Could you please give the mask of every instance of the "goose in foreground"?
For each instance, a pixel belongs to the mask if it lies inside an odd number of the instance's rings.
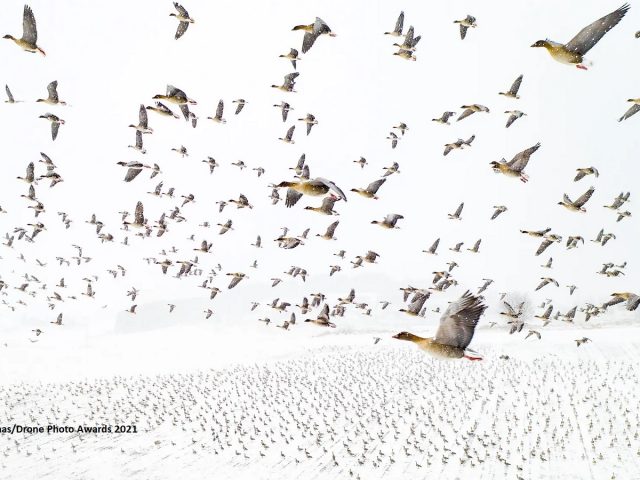
[[[54,80],[47,85],[48,95],[47,99],[37,99],[36,102],[39,103],[44,103],[52,105],[67,105],[66,102],[60,100],[57,91],[58,80]]]
[[[423,338],[408,332],[400,332],[392,338],[413,342],[423,350],[438,358],[451,359],[466,358],[470,360],[479,360],[483,358],[467,348],[473,337],[475,329],[480,317],[488,306],[483,304],[481,297],[475,296],[468,291],[459,299],[451,304],[440,318],[440,324],[435,336],[431,338]]]
[[[139,131],[144,134],[149,134],[153,133],[153,129],[148,127],[148,119],[147,112],[145,106],[141,103],[139,110],[139,121],[138,125],[129,124],[129,127],[137,130],[135,131]]]
[[[344,193],[334,182],[320,177],[310,180],[284,181],[275,186],[278,188],[288,188],[285,205],[289,208],[296,204],[303,194],[314,196],[323,196],[331,191],[337,195],[339,199],[347,201],[346,195]]]
[[[599,173],[597,169],[594,167],[590,167],[586,168],[580,168],[576,169],[577,173],[574,179],[574,182],[576,182],[588,175],[593,175],[597,178],[599,177]]]
[[[404,13],[405,12],[401,11],[397,20],[393,31],[389,32],[385,32],[384,34],[396,37],[400,37],[404,35],[402,33],[403,29],[404,17]]]
[[[207,119],[214,121],[214,122],[223,124],[226,123],[226,119],[223,118],[224,104],[223,100],[219,100],[217,107],[215,116],[213,117],[207,117]]]
[[[366,198],[371,198],[376,199],[380,198],[376,194],[380,187],[386,182],[386,178],[382,178],[371,183],[364,189],[356,188],[351,189],[351,191],[357,193],[362,196]]]
[[[43,118],[51,122],[51,132],[52,140],[55,141],[57,137],[60,125],[64,125],[65,121],[57,116],[51,113],[47,113],[38,117]]]
[[[490,113],[490,111],[488,107],[478,104],[473,104],[469,105],[464,105],[460,107],[465,109],[462,114],[458,117],[456,121],[458,122],[465,118],[466,118],[475,113],[479,112]]]
[[[629,292],[622,292],[618,293],[613,293],[610,295],[614,298],[603,304],[603,308],[604,308],[624,302],[626,302],[626,309],[630,311],[635,311],[640,304],[640,296],[636,294]]]
[[[189,15],[186,9],[175,1],[173,4],[178,13],[171,13],[170,16],[174,17],[179,20],[179,24],[175,36],[176,40],[183,36],[187,30],[190,23],[194,23],[194,21]]]
[[[640,98],[632,98],[627,100],[627,102],[631,102],[632,104],[630,108],[618,119],[618,123],[629,118],[634,115],[639,111],[640,111]]]
[[[292,65],[295,71],[297,69],[297,65],[296,62],[300,60],[299,53],[297,49],[293,48],[291,48],[289,53],[287,54],[283,54],[279,55],[279,58],[284,58],[290,60]]]
[[[452,23],[459,24],[460,34],[461,39],[464,40],[466,36],[468,28],[477,28],[476,18],[468,14],[464,19],[460,20],[456,20]]]
[[[37,52],[46,57],[46,53],[37,44],[37,30],[35,17],[32,10],[28,5],[24,5],[23,16],[23,33],[21,38],[16,38],[11,35],[7,34],[3,38],[11,40],[24,50],[33,53]]]
[[[337,326],[330,321],[329,314],[329,305],[325,303],[321,311],[318,315],[316,319],[305,319],[305,323],[306,322],[312,323],[321,326],[334,328]]]
[[[508,162],[503,158],[500,162],[494,161],[490,163],[495,173],[501,173],[508,176],[519,178],[525,184],[529,178],[524,172],[530,158],[541,146],[540,141],[537,144],[520,152],[513,157],[511,161]]]
[[[571,211],[586,212],[584,206],[588,201],[591,197],[595,190],[595,187],[590,187],[585,193],[580,196],[577,200],[573,201],[569,198],[567,194],[565,193],[562,201],[557,203],[562,206]]]
[[[519,99],[520,98],[518,94],[519,89],[521,85],[523,79],[523,75],[521,73],[515,80],[510,88],[507,92],[499,92],[499,95],[502,95],[511,98],[515,99]]]
[[[299,72],[294,72],[284,76],[284,80],[282,85],[278,86],[279,85],[271,85],[272,88],[275,88],[285,92],[291,92],[295,93],[294,86],[295,88],[295,79],[300,75]]]
[[[602,37],[620,22],[630,8],[626,3],[614,11],[595,21],[581,30],[575,37],[565,44],[552,41],[547,39],[537,41],[530,47],[544,47],[549,53],[553,59],[564,64],[575,65],[578,69],[588,70],[584,64],[585,60],[584,55],[600,41]]]
[[[296,31],[301,30],[305,32],[301,49],[303,54],[308,52],[314,44],[318,37],[322,35],[327,35],[333,37],[337,36],[321,18],[316,17],[314,23],[306,25],[297,25],[291,30]]]

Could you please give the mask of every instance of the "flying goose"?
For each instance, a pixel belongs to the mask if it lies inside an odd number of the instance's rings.
[[[338,215],[338,213],[333,210],[335,203],[340,199],[331,193],[330,195],[324,198],[320,207],[316,207],[306,206],[304,210],[309,210],[313,211],[327,215]]]
[[[132,148],[142,154],[146,154],[146,149],[144,148],[143,143],[142,131],[138,130],[137,129],[135,133],[136,135],[136,140],[135,145],[129,145],[128,148]]]
[[[166,90],[166,94],[158,94],[153,97],[154,100],[165,100],[176,105],[178,105],[185,119],[185,121],[189,121],[190,117],[190,113],[188,105],[195,105],[198,103],[196,101],[188,97],[185,92],[179,89],[172,85],[167,85]]]
[[[296,142],[292,139],[295,128],[295,124],[288,129],[284,138],[277,138],[287,144],[293,144]]]
[[[11,40],[24,50],[33,53],[37,52],[46,57],[46,53],[37,44],[37,30],[35,17],[31,9],[28,5],[24,5],[23,16],[23,33],[21,38],[16,38],[11,35],[7,34],[3,38]]]
[[[440,118],[435,118],[431,120],[433,121],[442,124],[450,125],[449,121],[448,121],[451,117],[456,115],[456,112],[446,111],[445,111]]]
[[[640,111],[640,98],[631,98],[626,101],[632,103],[631,107],[618,119],[618,123],[629,118],[634,115],[639,111]]]
[[[306,130],[307,136],[309,135],[311,130],[313,126],[318,124],[318,121],[316,120],[314,115],[309,113],[303,118],[299,118],[298,121],[300,121],[305,122],[306,126]]]
[[[316,319],[305,319],[305,322],[309,322],[321,326],[334,328],[337,326],[332,322],[330,321],[329,314],[329,305],[325,303],[321,311],[318,315]]]
[[[236,109],[234,114],[237,115],[242,111],[244,107],[248,102],[245,101],[247,100],[241,99],[235,99],[237,100],[233,100],[232,103],[237,104]]]
[[[380,187],[386,182],[386,178],[382,178],[371,183],[364,189],[356,188],[351,189],[351,191],[357,193],[362,196],[366,198],[371,198],[376,199],[380,198],[376,194]]]
[[[523,116],[526,116],[527,114],[521,111],[517,110],[513,110],[509,111],[505,111],[504,113],[509,114],[509,116],[505,125],[505,128],[509,128],[515,121]]]
[[[186,9],[176,2],[173,3],[173,4],[178,13],[171,13],[170,16],[174,17],[179,20],[179,24],[175,36],[176,40],[183,36],[187,30],[190,23],[194,23],[194,21],[189,15]]]
[[[153,129],[148,127],[148,119],[147,112],[145,106],[141,103],[139,110],[139,121],[138,125],[129,124],[129,127],[135,129],[140,132],[145,134],[149,134],[153,133]]]
[[[337,240],[334,236],[335,231],[338,225],[339,225],[339,221],[335,221],[327,227],[327,229],[325,233],[321,235],[322,234],[317,234],[315,235],[326,240]]]
[[[468,28],[477,28],[476,18],[468,14],[464,19],[460,20],[456,20],[452,23],[459,24],[460,34],[461,40],[464,40],[466,36]]]
[[[144,216],[144,208],[142,202],[138,201],[136,205],[134,216],[134,222],[122,221],[123,225],[132,227],[137,228],[142,228],[147,226],[147,220]]]
[[[640,303],[640,296],[636,294],[629,292],[622,292],[618,293],[613,293],[610,295],[614,298],[603,304],[603,308],[607,308],[614,305],[624,302],[626,302],[626,309],[630,311],[635,311]]]
[[[290,106],[290,104],[284,101],[279,104],[274,104],[273,107],[278,107],[281,111],[283,122],[286,122],[288,114],[289,111],[294,109]]]
[[[295,93],[294,86],[295,88],[295,79],[300,75],[299,72],[294,72],[284,76],[284,80],[282,85],[278,86],[279,85],[271,85],[272,88],[278,89],[284,92],[291,92]],[[285,102],[281,102],[283,103],[279,107],[283,109],[283,121],[285,121],[286,117],[284,113],[284,106]],[[292,110],[290,107],[286,110]]]
[[[242,273],[228,273],[225,275],[233,277],[232,278],[230,284],[228,285],[228,289],[232,289],[233,288],[242,280],[246,278],[249,278],[246,274]]]
[[[20,100],[15,100],[13,95],[8,85],[5,85],[5,91],[7,96],[7,100],[4,102],[7,103],[11,104],[18,103],[22,103],[22,101]]]
[[[51,113],[47,113],[38,117],[43,118],[51,122],[51,132],[52,140],[55,141],[57,137],[60,125],[65,124],[65,121],[57,116]]]
[[[312,196],[320,196],[325,195],[331,191],[337,195],[338,197],[346,202],[347,200],[346,196],[342,190],[333,182],[323,178],[318,177],[312,180],[288,181],[284,181],[279,183],[275,188],[288,188],[285,204],[287,208],[294,206],[302,196],[304,194]]]
[[[507,207],[505,206],[494,206],[494,211],[490,219],[493,220],[494,220],[501,214],[506,211],[507,211]]]
[[[226,119],[223,118],[224,103],[222,99],[218,101],[218,103],[215,116],[213,117],[207,117],[207,119],[209,119],[217,123],[221,123],[222,124],[226,123]]]
[[[404,313],[410,316],[418,316],[423,308],[426,301],[430,296],[430,292],[423,293],[417,291],[407,309],[399,309],[399,311]]]
[[[567,209],[571,211],[586,212],[586,210],[583,206],[588,202],[595,190],[595,187],[590,187],[585,193],[580,196],[577,200],[573,201],[569,198],[567,194],[565,193],[561,202],[558,202],[558,204],[563,206]]]
[[[401,50],[394,55],[399,55],[404,58],[410,59],[415,61],[416,57],[412,55],[405,57],[404,54],[406,52],[411,53],[415,52],[416,47],[420,40],[421,36],[414,37],[414,27],[410,26],[406,33],[405,38],[402,44],[394,43],[393,46],[397,47]]]
[[[333,37],[337,36],[324,21],[317,16],[313,24],[305,25],[298,25],[293,27],[292,31],[297,31],[301,30],[305,32],[301,49],[303,54],[308,52],[314,44],[317,38],[321,35],[327,35]]]
[[[58,81],[54,80],[47,85],[48,95],[47,99],[37,99],[36,102],[41,103],[46,103],[52,105],[66,105],[66,102],[59,100],[57,89]]]
[[[541,146],[540,141],[537,144],[518,153],[508,162],[503,158],[500,162],[492,161],[490,164],[495,173],[501,173],[508,176],[519,178],[525,184],[529,178],[524,172],[530,158]]]
[[[436,251],[438,247],[440,240],[440,238],[437,238],[429,248],[428,250],[422,250],[423,253],[431,254],[433,255],[437,255]]]
[[[397,20],[393,31],[389,32],[385,32],[384,34],[396,37],[400,37],[404,35],[402,33],[403,29],[404,17],[404,13],[405,12],[401,11]]]
[[[461,214],[464,207],[464,202],[462,202],[457,208],[455,212],[452,214],[448,214],[448,218],[450,219],[461,220]]]
[[[179,118],[179,116],[172,111],[162,103],[160,102],[155,102],[155,106],[148,106],[147,105],[146,110],[150,110],[155,112],[163,116],[169,116],[175,118]]]
[[[521,73],[515,80],[510,88],[507,92],[499,92],[499,95],[502,95],[511,98],[518,99],[520,98],[518,94],[519,89],[521,85],[523,79],[523,75]]]
[[[279,58],[284,58],[290,60],[295,71],[297,68],[296,62],[300,60],[299,53],[297,49],[293,48],[291,48],[289,53],[287,54],[283,54],[279,55]]]
[[[560,43],[549,40],[538,40],[530,47],[544,47],[549,53],[553,59],[564,64],[575,65],[578,69],[588,70],[584,63],[585,59],[584,56],[603,36],[620,22],[630,8],[628,4],[624,3],[621,7],[599,19],[581,30],[575,37],[565,44]]]
[[[400,229],[395,225],[399,219],[404,219],[403,215],[397,214],[389,214],[381,221],[375,220],[371,221],[371,224],[375,224],[380,226],[386,229]]]
[[[554,279],[550,277],[542,277],[541,280],[540,284],[536,287],[535,291],[539,290],[550,283],[556,285],[554,286],[559,287],[559,283]]]
[[[457,118],[457,122],[462,120],[477,112],[482,112],[489,113],[490,111],[488,107],[478,104],[473,104],[469,105],[464,105],[459,108],[465,109],[461,115]]]
[[[594,175],[596,178],[599,177],[599,173],[597,169],[594,167],[590,167],[586,168],[580,168],[576,169],[577,173],[574,179],[574,182],[576,182],[588,175]]]
[[[457,149],[462,149],[466,146],[471,146],[471,143],[475,140],[475,135],[473,135],[467,140],[459,139],[452,143],[444,144],[445,149],[443,153],[443,157],[444,156],[448,155],[452,150]]]
[[[482,358],[467,348],[473,337],[474,331],[480,317],[487,307],[482,302],[482,298],[472,295],[468,290],[461,298],[450,304],[440,319],[440,325],[434,338],[423,338],[407,332],[401,332],[392,338],[414,342],[423,350],[438,358],[466,358],[470,360],[478,360]]]

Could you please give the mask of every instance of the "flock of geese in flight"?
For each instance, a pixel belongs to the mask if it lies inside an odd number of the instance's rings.
[[[326,216],[338,215],[336,208],[346,208],[352,193],[368,201],[378,199],[385,183],[399,177],[400,167],[396,161],[369,185],[345,189],[339,186],[341,180],[312,176],[304,153],[291,169],[295,176],[268,185],[271,193],[263,203],[306,210]],[[85,221],[101,243],[118,243],[129,246],[148,237],[170,237],[172,224],[186,221],[189,206],[197,197],[192,193],[179,194],[173,188],[165,189],[161,165],[136,159],[116,162],[124,171],[124,182],[134,182],[143,172],[161,181],[148,194],[178,202],[175,206],[155,220],[148,217],[142,200],[137,202],[132,213],[119,211],[122,235],[115,234],[112,226],[94,216]],[[409,341],[437,357],[480,359],[479,354],[468,348],[479,320],[487,308],[482,293],[490,287],[493,279],[486,279],[475,294],[469,291],[450,303],[442,315],[437,334],[432,338],[424,338],[408,332],[400,332],[392,338]],[[46,208],[34,187],[48,181],[51,188],[64,181],[53,160],[44,152],[38,162],[47,170],[37,174],[35,161],[27,164],[25,176],[17,178],[28,185],[24,197],[35,220],[5,233],[4,251],[18,250],[19,242],[34,242],[46,236]],[[186,120],[194,128],[198,128],[197,101],[177,86],[167,85],[166,91],[149,97],[152,103],[138,106],[138,123],[129,125],[135,133],[134,154],[147,155],[143,138],[154,133],[150,115]],[[590,64],[584,57],[604,36],[622,20],[630,7],[626,4],[587,26],[565,44],[549,40],[538,40],[531,46],[545,48],[554,60],[586,70]],[[63,277],[53,288],[41,283],[35,274],[25,272],[23,281],[16,283],[0,279],[3,307],[13,311],[20,306],[27,307],[27,297],[40,298],[44,295],[51,310],[61,310],[65,299],[95,298],[99,275],[85,277],[85,290],[79,294],[63,295],[59,292],[67,288]],[[199,257],[213,252],[213,242],[203,239],[199,247],[191,248],[195,258],[173,256],[184,249],[163,249],[160,255],[143,259],[166,275],[171,271],[177,279],[193,276],[206,277],[201,286],[212,300],[224,291],[216,279],[223,270],[219,263],[208,271]],[[293,26],[292,30],[304,32],[300,51],[294,47],[279,57],[290,62],[294,72],[285,75],[281,85],[271,85],[286,98],[273,106],[280,110],[283,122],[287,122],[298,76],[297,65],[323,37],[337,37],[325,21],[317,17],[312,23]],[[307,323],[320,327],[341,328],[335,317],[342,317],[350,306],[372,316],[374,306],[358,301],[354,289],[334,303],[321,292],[302,299],[297,307]],[[435,272],[432,285],[402,287],[403,300],[409,304],[397,314],[425,317],[425,303],[434,292],[442,292],[459,283],[452,272],[459,264],[452,260],[441,271]],[[541,146],[541,142],[517,152],[510,160],[491,161],[490,167],[494,172],[525,182],[530,181],[526,169]],[[395,56],[416,62],[416,50],[421,38],[411,26],[404,31],[404,15],[401,11],[393,30],[384,34],[397,39]],[[4,36],[26,52],[46,55],[39,44],[35,17],[31,7],[24,5],[22,37]],[[627,310],[635,310],[640,302],[640,296],[632,292],[614,292],[609,300],[597,300],[581,308],[587,320],[603,313],[607,308],[622,303]],[[460,112],[446,111],[433,122],[447,125],[453,118],[457,123],[477,114],[490,114],[490,108],[479,104],[464,104]],[[564,241],[564,237],[546,228],[541,230],[522,230],[523,234],[541,242],[534,255],[540,255],[553,245]],[[592,185],[574,200],[566,194],[557,204],[572,212],[586,213],[595,189]],[[526,320],[523,305],[512,307],[501,293],[510,333],[522,332]],[[198,28],[196,21],[182,5],[174,2],[175,12],[170,14],[178,21],[176,41],[188,34],[189,28]],[[308,228],[301,236],[294,235],[285,228],[274,240],[278,247],[287,250],[298,248],[308,241]],[[47,85],[48,96],[37,100],[63,113],[62,107],[71,108],[58,94],[58,81],[52,81]],[[622,192],[606,207],[613,210],[617,223],[632,215],[625,206],[630,200],[630,192]],[[549,300],[541,306],[545,312],[538,316],[546,326],[552,320],[574,322],[577,307],[564,314],[558,312],[552,317],[553,306]],[[277,299],[266,306],[280,313],[290,312],[290,318],[277,326],[286,331],[296,325],[296,313],[287,309],[296,303]],[[58,266],[89,263],[91,259],[85,252],[94,247],[73,245],[76,255],[69,258],[57,257]],[[239,193],[237,198],[217,201],[219,214],[232,204],[238,210],[254,208],[246,195]],[[402,122],[392,128],[387,138],[394,150],[412,130]],[[473,41],[468,29],[479,28],[475,17],[468,15],[463,19],[453,21],[459,26],[461,41]],[[56,141],[65,122],[58,114],[46,112],[39,117],[49,121],[52,141]],[[379,254],[370,249],[350,261],[352,269],[378,263]],[[370,223],[389,230],[397,229],[404,216],[396,212]],[[475,136],[445,144],[443,155],[472,147]],[[606,263],[598,273],[607,277],[624,276],[626,264]],[[518,102],[524,78],[521,73],[508,90],[498,94]],[[225,272],[227,290],[235,288],[250,276],[245,272]],[[599,177],[599,170],[591,166],[578,168],[574,181]],[[213,116],[205,119],[221,125],[226,123],[224,100],[220,100]],[[340,249],[328,273],[330,277],[344,269],[345,251]],[[340,223],[338,219],[315,237],[325,240],[333,240]],[[312,113],[296,119],[305,125],[307,137],[319,123]],[[617,237],[603,228],[592,242],[603,246]],[[294,122],[279,140],[287,144],[295,144],[297,127]],[[293,266],[286,273],[305,282],[309,273],[303,266]],[[640,110],[640,99],[629,99],[632,105],[619,121],[627,120]],[[249,102],[243,98],[233,100],[233,117],[241,115]],[[507,129],[527,113],[514,109],[507,112]],[[581,235],[566,238],[566,249],[578,248],[586,242]],[[235,219],[217,224],[219,236],[235,229]],[[546,274],[535,290],[560,285],[557,280]],[[134,315],[138,306],[135,301],[140,292],[135,287],[126,294],[134,303],[126,310]],[[505,205],[496,205],[489,221],[497,221],[509,208]],[[448,217],[453,221],[461,221],[464,211],[464,201]],[[108,271],[114,278],[125,277],[127,267],[120,265]],[[213,175],[219,164],[213,156],[202,160]],[[68,212],[57,212],[67,230],[73,222]],[[171,149],[182,158],[190,156],[188,148],[182,145]],[[45,325],[34,325],[35,343],[46,331]],[[56,329],[64,326],[63,313],[59,312],[52,324]],[[7,104],[20,103],[6,85]],[[423,253],[437,255],[440,238]],[[369,163],[362,156],[353,162],[363,170]],[[299,207],[302,198],[322,202]],[[527,337],[542,338],[538,330],[529,330]],[[203,312],[206,318],[214,317],[215,311],[210,307]],[[259,178],[266,173],[264,168],[255,166],[254,170]],[[242,170],[248,167],[242,160],[231,164]],[[480,253],[480,238],[469,252]],[[264,248],[259,235],[253,245],[258,249]],[[542,267],[551,270],[553,261],[550,257]],[[275,276],[271,279],[273,288],[283,280]],[[451,251],[460,252],[463,243],[458,243]],[[383,299],[380,308],[385,309],[391,302]],[[578,347],[590,339],[576,339]],[[209,229],[214,224],[206,222],[200,225]],[[170,314],[177,307],[173,304],[168,304]],[[269,325],[270,318],[259,319]],[[260,306],[254,301],[251,311]]]

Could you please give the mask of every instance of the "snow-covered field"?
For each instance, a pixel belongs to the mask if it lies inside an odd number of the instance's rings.
[[[436,360],[380,331],[382,341],[374,346],[370,333],[334,333],[318,336],[315,329],[286,332],[276,328],[248,329],[247,343],[235,342],[234,349],[220,350],[240,329],[217,334],[217,341],[203,339],[171,362],[171,353],[153,340],[136,355],[123,353],[128,345],[140,341],[139,333],[121,341],[124,350],[99,363],[100,349],[92,359],[87,352],[85,366],[111,364],[112,374],[87,378],[79,367],[74,374],[62,358],[57,365],[67,376],[54,383],[44,383],[32,372],[30,379],[0,386],[0,425],[136,425],[138,433],[0,435],[0,475],[2,479],[59,478],[96,479],[126,478],[305,479],[323,478],[578,479],[640,478],[639,329],[630,327],[589,330],[580,327],[544,329],[542,341],[507,335],[501,327],[480,328],[474,346],[486,356],[482,362]],[[3,362],[19,363],[20,346],[3,349]],[[57,362],[43,360],[42,378],[49,378]],[[573,339],[585,335],[594,341],[576,349]],[[142,373],[120,375],[119,370]]]

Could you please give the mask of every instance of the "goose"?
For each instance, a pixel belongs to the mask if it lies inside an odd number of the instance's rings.
[[[392,337],[396,339],[408,341],[415,343],[423,350],[438,358],[449,359],[466,358],[470,360],[482,360],[481,356],[467,348],[473,337],[474,331],[480,317],[487,307],[482,302],[481,298],[473,295],[468,291],[456,301],[451,303],[440,319],[440,325],[434,338],[423,338],[405,331],[398,333]]]
[[[228,285],[228,289],[232,289],[233,288],[242,280],[246,278],[249,278],[246,274],[242,273],[228,273],[225,275],[233,277],[232,278],[230,284]]]
[[[634,115],[639,111],[640,111],[640,98],[631,98],[626,101],[632,103],[631,107],[618,119],[618,123],[629,118]],[[8,94],[9,96],[9,91]]]
[[[45,103],[51,105],[67,105],[66,102],[59,100],[57,89],[58,81],[54,80],[47,85],[48,97],[45,99],[37,99],[36,102],[39,103]]]
[[[175,17],[179,22],[175,36],[175,40],[176,40],[183,36],[187,30],[190,24],[195,22],[189,15],[186,9],[175,1],[173,4],[178,13],[171,13],[170,16]]]
[[[290,53],[279,55],[279,58],[284,58],[290,60],[292,65],[295,71],[297,68],[297,64],[296,62],[302,60],[300,59],[298,50],[294,48],[291,48],[289,52]]]
[[[317,234],[315,235],[319,237],[326,240],[337,240],[334,236],[335,231],[338,225],[339,225],[339,221],[335,221],[327,227],[326,232],[323,234]]]
[[[517,110],[510,110],[512,111],[507,111],[503,112],[506,114],[510,114],[505,125],[505,128],[509,128],[514,122],[523,116],[526,116],[527,114],[521,111]]]
[[[303,118],[299,118],[298,121],[303,121],[306,125],[306,130],[307,136],[309,135],[311,130],[313,126],[318,124],[318,122],[313,114],[308,114]]]
[[[236,109],[234,114],[237,115],[240,113],[248,102],[245,101],[247,100],[241,99],[235,99],[237,100],[233,100],[232,103],[236,104]]]
[[[567,194],[565,193],[562,201],[557,203],[562,206],[571,211],[575,211],[584,213],[587,210],[583,207],[588,201],[591,197],[595,190],[595,187],[590,187],[585,193],[580,196],[577,200],[573,201],[569,198]]]
[[[425,253],[433,255],[437,255],[436,250],[437,252],[438,245],[439,247],[440,238],[437,238],[429,248],[430,249],[424,250],[421,251],[424,253]]]
[[[294,109],[290,106],[290,104],[284,101],[280,103],[282,104],[274,104],[273,107],[275,107],[280,108],[283,121],[284,122],[286,122],[288,115],[289,111]]]
[[[37,44],[37,30],[35,17],[32,10],[28,5],[24,5],[23,16],[23,33],[21,38],[16,38],[11,35],[7,34],[3,38],[12,40],[17,45],[25,51],[33,53],[37,52],[46,57],[46,53]]]
[[[337,36],[321,18],[316,17],[314,23],[306,25],[297,25],[292,28],[292,31],[304,31],[305,33],[303,38],[302,49],[301,48],[303,54],[308,52],[314,44],[318,37],[322,35],[327,35],[333,37]]]
[[[295,124],[288,129],[284,138],[278,138],[285,143],[289,144],[293,144],[296,142],[292,139],[295,128]]]
[[[605,309],[611,306],[624,302],[626,302],[626,309],[630,311],[635,311],[640,303],[640,296],[636,294],[629,292],[617,292],[610,294],[613,298],[607,302],[603,304],[603,308]]]
[[[501,214],[508,210],[509,209],[505,206],[494,206],[494,211],[490,219],[493,220],[494,220]]]
[[[211,174],[213,173],[215,168],[219,166],[220,166],[214,158],[209,156],[207,159],[201,161],[204,163],[207,163],[209,167],[210,173]]]
[[[139,121],[138,125],[130,124],[129,127],[137,130],[135,131],[139,131],[144,134],[149,134],[153,133],[153,129],[148,127],[148,121],[147,110],[143,104],[141,104],[139,110]]]
[[[417,292],[414,296],[412,300],[407,309],[402,308],[398,310],[410,316],[415,316],[413,317],[419,316],[420,312],[422,309],[426,301],[430,297],[430,292],[426,293]]]
[[[451,219],[457,220],[461,220],[461,214],[464,207],[464,202],[462,202],[457,208],[455,212],[452,214],[448,214],[448,218]]]
[[[580,180],[588,175],[593,175],[597,178],[599,177],[599,173],[597,169],[594,167],[590,167],[586,168],[580,168],[576,169],[577,173],[574,179],[574,183]]]
[[[334,182],[320,177],[311,180],[289,181],[284,181],[279,183],[275,188],[288,188],[285,203],[287,208],[293,207],[304,194],[312,196],[321,196],[325,195],[331,191],[342,200],[347,201],[346,195]]]
[[[21,180],[29,184],[37,184],[37,181],[35,180],[34,171],[34,163],[30,162],[27,166],[25,177],[15,177],[19,180]]]
[[[536,288],[535,291],[537,291],[549,284],[553,284],[557,287],[559,287],[559,283],[554,279],[550,277],[542,277],[541,280],[542,280]]]
[[[381,221],[375,220],[371,221],[371,225],[372,224],[378,225],[386,229],[400,229],[396,224],[399,219],[404,219],[403,215],[397,214],[389,214]]]
[[[186,121],[189,121],[190,117],[190,113],[188,105],[195,105],[198,103],[196,101],[188,97],[185,92],[179,89],[172,85],[167,85],[166,94],[160,94],[154,95],[153,100],[164,100],[179,106],[180,109]]]
[[[537,144],[518,153],[508,162],[503,158],[500,162],[492,161],[490,164],[495,173],[501,173],[508,176],[519,178],[525,184],[529,178],[524,172],[531,156],[540,148],[541,144],[539,141]]]
[[[166,106],[163,103],[159,102],[155,102],[155,106],[148,106],[147,105],[146,110],[150,110],[155,112],[163,116],[169,116],[175,118],[179,118],[179,116],[172,111]]]
[[[7,100],[5,100],[5,103],[13,104],[16,103],[22,103],[22,101],[20,100],[15,100],[13,95],[8,85],[5,85],[5,91],[7,96]]]
[[[410,26],[406,33],[405,38],[402,44],[394,43],[393,45],[401,50],[395,54],[407,59],[416,60],[414,54],[416,47],[420,40],[421,36],[414,37],[414,27]],[[410,54],[405,57],[406,53]]]
[[[64,125],[65,121],[59,117],[51,113],[46,113],[46,114],[38,116],[51,122],[51,132],[52,140],[55,141],[58,135],[60,125]]]
[[[128,148],[132,148],[142,154],[146,154],[146,150],[143,145],[143,142],[142,131],[138,130],[136,130],[136,141],[135,145],[129,145]]]
[[[400,37],[404,35],[402,33],[403,29],[404,17],[404,13],[405,12],[401,11],[397,20],[393,31],[389,32],[385,32],[384,34],[396,37]]]
[[[278,86],[279,85],[271,85],[272,88],[275,88],[284,92],[290,92],[295,93],[294,86],[295,88],[295,79],[300,75],[299,72],[294,72],[284,76],[284,80],[282,85]],[[283,109],[283,121],[286,121],[286,117],[284,113],[284,106],[285,102],[281,102],[283,103],[279,107]],[[292,110],[290,107],[286,110]]]
[[[456,20],[452,23],[459,24],[459,28],[461,40],[464,40],[466,36],[468,28],[477,28],[476,18],[468,14],[464,19],[460,20]]]
[[[450,125],[449,120],[449,119],[457,114],[455,112],[447,111],[446,111],[438,118],[433,118],[432,121],[436,122],[441,124]]]
[[[351,189],[351,191],[357,193],[362,196],[366,198],[371,198],[376,199],[380,198],[376,194],[381,186],[386,182],[386,178],[382,178],[371,183],[364,189],[356,188]]]
[[[223,100],[219,100],[217,107],[215,116],[213,117],[207,117],[207,119],[209,119],[217,123],[221,123],[222,124],[226,123],[226,119],[223,119],[223,116],[224,104]]]
[[[490,111],[488,107],[478,104],[473,104],[469,105],[464,105],[460,107],[465,109],[461,115],[457,118],[456,123],[470,116],[475,113],[481,112],[490,113]]]
[[[382,169],[386,171],[385,172],[382,177],[386,177],[391,175],[395,173],[400,173],[399,169],[399,165],[396,161],[389,167],[385,167]]]
[[[587,70],[587,66],[584,65],[585,61],[584,55],[600,41],[602,37],[620,22],[630,8],[629,4],[624,3],[621,7],[597,20],[581,30],[578,34],[565,44],[552,41],[548,39],[536,41],[531,47],[538,48],[545,48],[554,60],[564,64],[573,65],[582,70]]]
[[[144,216],[144,208],[142,202],[138,201],[136,205],[134,216],[134,221],[132,222],[125,221],[121,222],[127,227],[130,226],[134,228],[144,228],[147,224],[147,220]]]
[[[333,210],[335,204],[340,198],[332,194],[324,198],[320,207],[316,207],[306,206],[304,210],[308,210],[328,215],[340,215]]]
[[[499,95],[501,95],[509,98],[518,99],[520,98],[518,94],[519,89],[521,85],[523,79],[523,75],[521,73],[515,80],[510,88],[507,92],[499,92]]]
[[[143,164],[139,162],[134,161],[128,162],[121,161],[116,164],[125,167],[127,167],[127,171],[125,175],[124,182],[130,182],[138,176],[142,172],[143,168],[149,168],[148,166]]]
[[[305,322],[313,323],[313,324],[325,327],[336,328],[335,323],[331,322],[329,316],[329,305],[325,303],[321,311],[318,315],[316,319],[305,319]]]
[[[249,202],[246,196],[242,194],[240,194],[238,200],[232,199],[229,200],[229,203],[235,203],[238,209],[247,207],[250,209],[254,208],[253,207]]]

